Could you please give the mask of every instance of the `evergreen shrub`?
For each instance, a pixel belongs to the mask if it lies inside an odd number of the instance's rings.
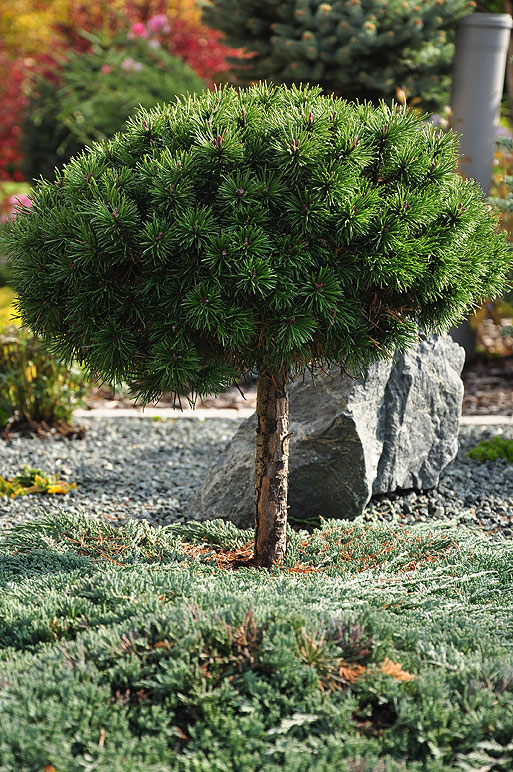
[[[163,47],[151,47],[156,41],[120,37],[106,44],[89,35],[92,43],[91,52],[70,52],[61,65],[37,77],[28,101],[22,126],[20,144],[24,155],[23,170],[28,180],[39,176],[52,177],[56,166],[60,166],[93,141],[108,138],[123,127],[126,120],[139,106],[150,107],[185,92],[200,92],[205,84],[182,59],[170,55]]]
[[[288,84],[303,82],[319,83],[324,89],[349,99],[393,99],[398,91],[403,91],[409,100],[421,101],[424,108],[438,111],[448,104],[456,24],[459,18],[471,12],[476,3],[468,0],[312,0],[209,0],[204,5],[204,22],[224,33],[228,44],[242,49],[242,55],[232,58],[235,76],[244,84],[260,78]]]
[[[406,108],[352,104],[321,95],[319,88],[289,89],[262,85],[238,92],[230,88],[138,113],[123,133],[76,156],[53,182],[40,182],[31,196],[33,204],[9,224],[5,245],[12,260],[22,316],[33,331],[51,338],[61,353],[116,381],[131,380],[138,395],[146,401],[166,391],[204,395],[228,386],[234,377],[256,366],[273,370],[301,370],[314,362],[342,362],[352,368],[392,354],[397,345],[410,345],[417,340],[417,323],[439,332],[459,320],[475,299],[499,290],[510,260],[503,235],[496,233],[496,221],[475,184],[454,174],[457,158],[457,135],[439,132]]]
[[[11,258],[22,317],[35,333],[46,336],[64,359],[73,359],[110,382],[129,382],[141,401],[156,399],[163,393],[203,395],[221,390],[250,368],[259,370],[257,484],[259,510],[276,507],[283,539],[287,473],[287,380],[297,372],[337,363],[353,371],[418,341],[418,326],[441,332],[462,318],[470,304],[501,291],[510,261],[508,245],[478,187],[454,173],[458,155],[455,134],[439,132],[406,107],[349,103],[321,94],[320,88],[288,88],[260,84],[243,91],[227,88],[137,113],[123,132],[74,158],[54,180],[36,185],[32,207],[24,209],[9,226],[5,245]]]

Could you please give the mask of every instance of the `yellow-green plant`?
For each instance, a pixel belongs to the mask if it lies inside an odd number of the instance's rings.
[[[12,422],[25,422],[29,424],[39,424],[44,423],[49,426],[71,422],[73,410],[82,403],[88,387],[79,368],[75,365],[68,366],[54,355],[46,344],[26,331],[13,326],[7,326],[0,333],[0,429]]]
[[[10,319],[14,312],[12,304],[15,296],[13,291],[9,286],[0,287],[0,331],[8,324],[16,324],[15,320]]]
[[[58,473],[53,475],[45,473],[40,469],[36,469],[28,466],[23,466],[23,472],[7,480],[0,475],[0,496],[7,496],[12,499],[18,496],[34,493],[66,494],[72,489],[77,488],[76,483],[69,483],[61,480]]]

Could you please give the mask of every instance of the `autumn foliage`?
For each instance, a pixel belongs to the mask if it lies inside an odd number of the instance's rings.
[[[209,86],[228,70],[227,57],[236,52],[221,43],[221,33],[210,29],[201,23],[199,10],[194,0],[110,0],[94,0],[89,3],[66,0],[19,0],[1,5],[0,16],[0,102],[2,106],[0,122],[0,180],[22,180],[21,164],[22,158],[19,141],[21,124],[35,76],[47,71],[49,67],[58,74],[59,64],[68,51],[87,52],[92,47],[87,34],[99,36],[106,41],[125,31],[132,36],[153,37],[171,54],[183,59]]]
[[[0,50],[0,98],[2,105],[2,116],[0,124],[0,180],[13,179],[19,182],[23,177],[18,167],[20,159],[18,145],[20,115],[25,105],[25,97],[22,89],[24,77],[22,65],[19,60],[11,60],[4,50]]]

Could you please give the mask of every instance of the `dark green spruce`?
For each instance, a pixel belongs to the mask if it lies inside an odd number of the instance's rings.
[[[143,403],[167,392],[195,397],[220,391],[249,369],[258,369],[257,504],[256,563],[267,566],[284,558],[288,449],[287,383],[295,374],[336,363],[352,372],[415,343],[419,324],[428,331],[444,331],[481,298],[500,294],[511,259],[505,236],[496,231],[497,220],[474,182],[462,180],[455,172],[458,154],[456,135],[440,133],[402,106],[352,104],[322,95],[320,88],[290,88],[261,84],[243,91],[227,88],[138,113],[122,133],[73,159],[53,182],[40,182],[34,191],[32,208],[22,211],[10,225],[6,238],[24,323],[51,342],[60,356],[78,361],[107,381],[128,382]]]

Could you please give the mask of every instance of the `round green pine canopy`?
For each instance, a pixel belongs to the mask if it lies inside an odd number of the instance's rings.
[[[442,332],[480,299],[500,293],[510,261],[509,248],[478,186],[457,176],[457,136],[440,132],[406,107],[348,103],[323,94],[318,87],[282,87],[260,84],[241,91],[230,87],[139,112],[128,124],[125,131],[73,158],[54,181],[37,183],[31,208],[22,210],[10,227],[5,242],[13,265],[21,315],[31,330],[51,340],[60,355],[74,358],[107,380],[129,382],[144,401],[166,392],[204,394],[224,389],[237,375],[254,367],[275,373],[336,363],[352,370],[416,342],[419,328]]]

